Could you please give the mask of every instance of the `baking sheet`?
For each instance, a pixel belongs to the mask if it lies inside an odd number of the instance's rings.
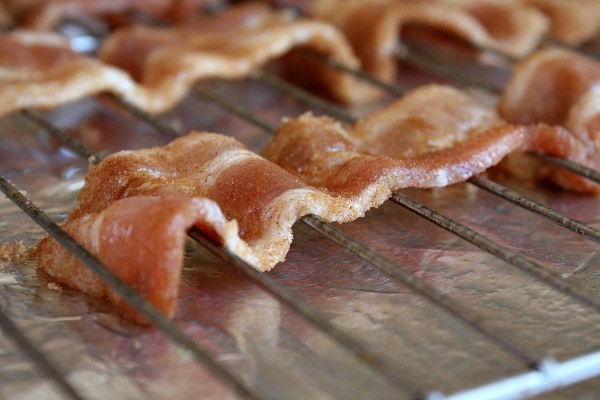
[[[338,344],[194,242],[189,243],[175,322],[262,398],[319,399],[409,398],[413,391],[453,393],[528,371],[527,366],[452,316],[299,221],[294,228],[295,239],[286,261],[267,274],[307,303],[324,313],[332,322],[391,364],[408,389],[405,393],[356,360]],[[85,398],[141,399],[236,398],[235,394],[157,330],[127,325],[106,304],[72,290],[58,290],[37,271],[33,258],[23,262],[3,261],[0,268],[0,307],[58,367]],[[550,356],[560,361],[600,349],[600,313],[561,294],[527,274],[426,221],[390,201],[356,222],[339,226],[348,235],[374,249],[484,320],[495,331],[540,359]],[[598,245],[466,183],[443,189],[406,191],[410,196],[539,263],[592,293],[600,288]],[[0,171],[57,221],[64,220],[81,185],[87,164],[22,116],[18,114],[0,119]],[[141,121],[106,105],[106,100],[88,99],[44,114],[98,154],[165,143],[169,140]],[[180,131],[203,130],[231,134],[257,152],[269,139],[269,135],[192,95],[162,119]],[[62,398],[61,393],[41,374],[7,337],[0,335],[0,397],[13,399]],[[254,81],[210,82],[204,86],[225,95],[274,125],[284,116],[295,116],[311,107]],[[600,203],[597,197],[572,195],[549,187],[527,185],[501,176],[494,178],[530,197],[596,228],[600,227]],[[44,233],[6,198],[0,199],[0,243],[19,241],[33,247]],[[600,379],[591,380],[542,398],[595,399],[600,391]]]

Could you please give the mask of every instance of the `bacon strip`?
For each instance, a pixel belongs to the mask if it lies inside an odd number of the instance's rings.
[[[463,181],[490,168],[512,153],[520,153],[530,150],[549,155],[566,158],[597,169],[599,162],[598,151],[563,128],[544,125],[511,125],[502,120],[491,110],[487,109],[461,91],[447,86],[429,85],[412,91],[399,100],[380,111],[360,119],[346,132],[333,119],[308,116],[285,122],[276,136],[263,151],[264,156],[294,173],[308,183],[336,195],[356,194],[364,188],[359,184],[373,183],[372,192],[383,191],[385,198],[392,191],[409,187],[429,188]],[[598,192],[599,186],[583,178],[560,169],[545,165],[533,171],[531,178],[550,180],[566,189],[583,192]]]
[[[517,57],[523,56],[536,47],[548,28],[548,19],[535,9],[515,1],[445,0],[430,1],[384,0],[315,0],[303,5],[303,9],[312,17],[332,23],[340,28],[347,36],[360,59],[365,70],[383,79],[390,79],[394,77],[395,67],[395,52],[401,43],[401,27],[407,24],[415,24],[429,27],[453,34],[475,45],[498,50]]]
[[[563,126],[583,142],[590,144],[596,151],[600,151],[600,63],[577,53],[560,49],[548,49],[536,52],[516,66],[509,82],[500,100],[498,107],[501,115],[509,121],[516,123],[544,123]]]
[[[232,7],[215,17],[198,18],[170,28],[158,28],[135,26],[120,30],[105,40],[99,56],[103,61],[127,71],[139,82],[148,87],[160,87],[163,91],[173,84],[172,76],[178,76],[186,85],[193,75],[207,74],[221,78],[233,79],[243,77],[269,61],[287,55],[290,51],[300,48],[309,49],[332,58],[351,68],[360,68],[350,45],[340,31],[328,24],[307,20],[295,20],[287,13],[274,11],[259,3]],[[368,101],[380,93],[371,86],[347,74],[306,58],[295,57],[292,62],[284,63],[284,67],[292,68],[294,80],[317,87],[339,102],[353,104]],[[184,83],[175,82],[178,86]]]
[[[202,79],[213,78],[237,79],[247,76],[255,70],[297,48],[307,48],[332,57],[352,68],[358,67],[358,63],[342,34],[332,27],[322,23],[306,21],[292,22],[281,17],[272,17],[261,27],[239,27],[228,30],[225,36],[222,31],[201,34],[194,29],[164,30],[136,27],[108,39],[103,55],[107,60],[119,64],[120,57],[143,60],[143,72],[131,67],[129,71],[71,51],[66,43],[53,34],[18,31],[0,36],[0,115],[23,108],[50,108],[91,95],[106,91],[114,93],[135,106],[152,113],[166,112],[184,98],[195,83]],[[368,101],[376,92],[371,86],[343,72],[329,69],[323,65],[309,65],[304,72],[330,91],[332,97],[350,103]],[[135,54],[134,50],[146,49],[146,54]],[[121,65],[127,69],[131,65]]]
[[[66,41],[60,36],[48,32],[15,31],[0,36],[0,115],[26,108],[50,108],[105,91],[112,92],[135,104],[147,102],[150,95],[148,90],[137,85],[125,72],[113,67],[109,67],[95,59],[71,51]]]
[[[172,317],[176,309],[187,229],[194,225],[214,240],[233,251],[244,253],[246,249],[239,239],[235,222],[227,221],[216,203],[208,199],[192,198],[175,193],[161,196],[141,196],[117,200],[100,212],[70,220],[65,226],[66,231],[94,254],[118,276],[168,317]],[[106,298],[114,304],[117,310],[138,322],[144,322],[143,318],[89,269],[84,266],[63,247],[52,239],[46,238],[41,241],[38,247],[38,261],[41,268],[56,281],[100,298]]]
[[[600,2],[593,0],[524,0],[524,2],[539,9],[543,12],[550,18],[551,22],[549,33],[552,37],[562,42],[572,45],[579,45],[587,41],[597,37],[600,32]]]

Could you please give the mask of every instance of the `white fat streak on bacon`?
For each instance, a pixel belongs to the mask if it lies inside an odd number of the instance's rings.
[[[402,42],[401,27],[407,24],[416,24],[448,32],[455,35],[472,44],[498,50],[517,57],[524,56],[537,46],[548,28],[548,20],[542,13],[533,8],[514,1],[505,2],[473,0],[451,1],[345,0],[314,0],[304,7],[307,13],[315,18],[329,22],[339,27],[348,37],[366,70],[383,79],[391,79],[394,75],[396,61],[396,51]]]
[[[174,106],[187,95],[192,85],[203,79],[212,78],[236,79],[247,76],[267,63],[284,55],[295,48],[306,47],[327,55],[352,68],[359,65],[343,35],[333,27],[323,23],[307,21],[292,22],[280,20],[277,24],[265,26],[259,29],[242,29],[225,36],[221,33],[191,34],[186,39],[165,45],[149,53],[144,63],[144,72],[140,81],[136,81],[129,72],[97,59],[74,53],[65,44],[49,43],[50,33],[14,32],[0,36],[0,46],[3,50],[0,60],[0,115],[24,108],[50,108],[101,92],[112,92],[137,107],[151,113],[165,112]],[[313,71],[317,77],[324,76],[326,81],[322,83],[329,88],[332,96],[340,101],[350,103],[367,101],[379,93],[368,84],[340,71],[319,73],[320,70]],[[119,48],[118,43],[108,41],[107,48]]]

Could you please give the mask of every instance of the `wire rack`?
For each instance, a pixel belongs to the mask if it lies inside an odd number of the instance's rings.
[[[0,201],[0,238],[4,244],[20,241],[31,247],[46,233],[52,234],[152,320],[153,330],[127,325],[106,304],[74,291],[57,288],[36,270],[33,258],[3,262],[0,268],[0,382],[0,397],[13,398],[344,398],[508,399],[540,396],[551,399],[592,399],[600,397],[600,306],[597,244],[600,208],[597,197],[580,196],[542,186],[532,186],[503,176],[481,177],[440,190],[404,190],[359,221],[342,225],[329,225],[309,215],[294,226],[295,241],[286,261],[263,275],[192,230],[188,242],[178,312],[173,321],[167,321],[59,228],[72,206],[91,156],[99,158],[118,150],[162,144],[193,129],[228,133],[258,152],[269,139],[280,119],[310,110],[349,122],[366,110],[343,110],[278,79],[267,68],[250,78],[237,82],[213,81],[200,83],[178,107],[159,118],[150,117],[109,95],[88,99],[44,113],[27,110],[0,119],[1,188],[8,198]],[[389,87],[390,97],[400,95],[398,88],[442,78],[413,63],[401,66],[398,85]]]

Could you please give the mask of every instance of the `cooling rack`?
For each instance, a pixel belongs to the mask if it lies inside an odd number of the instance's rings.
[[[437,190],[404,190],[363,218],[347,225],[328,225],[309,215],[294,226],[295,241],[286,261],[268,273],[261,274],[193,231],[189,235],[177,316],[167,322],[125,286],[122,293],[149,316],[155,327],[149,330],[125,323],[105,303],[57,286],[37,271],[32,255],[1,262],[0,321],[0,396],[8,398],[354,398],[503,399],[529,397],[594,399],[600,391],[599,312],[600,307],[597,248],[600,205],[596,197],[576,195],[540,185],[529,185],[498,174]],[[48,232],[60,238],[93,269],[117,287],[123,286],[96,260],[58,228],[72,206],[89,162],[119,150],[162,144],[193,129],[230,134],[259,152],[282,117],[295,116],[309,110],[349,122],[368,109],[340,109],[278,79],[267,68],[259,74],[237,82],[215,81],[200,83],[183,103],[159,118],[150,117],[111,96],[88,99],[47,112],[24,111],[0,119],[1,187],[7,197],[0,202],[0,241],[32,246]],[[389,89],[389,97],[401,95],[398,89],[440,79],[414,58],[398,73],[400,82]],[[480,71],[482,81],[499,84]]]

